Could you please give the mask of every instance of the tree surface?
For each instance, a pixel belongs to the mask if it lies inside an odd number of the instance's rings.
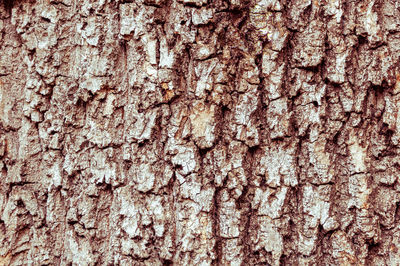
[[[0,265],[400,265],[400,2],[394,0],[101,0],[1,0],[0,8]]]

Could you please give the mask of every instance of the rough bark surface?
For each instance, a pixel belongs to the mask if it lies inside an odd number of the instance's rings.
[[[367,265],[400,265],[400,1],[392,0],[140,0],[132,1],[110,0],[2,0],[0,7],[0,265]]]

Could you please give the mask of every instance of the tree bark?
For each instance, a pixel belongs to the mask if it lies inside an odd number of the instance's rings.
[[[0,265],[366,265],[400,265],[400,152],[400,2],[391,0],[189,0],[81,0],[3,0],[0,6]]]

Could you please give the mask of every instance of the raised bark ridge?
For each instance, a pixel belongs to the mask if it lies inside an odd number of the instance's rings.
[[[0,265],[254,265],[258,264],[283,265],[400,265],[400,216],[399,207],[400,143],[400,2],[387,0],[279,0],[139,0],[135,1],[103,0],[64,0],[18,1],[2,0],[0,8]]]

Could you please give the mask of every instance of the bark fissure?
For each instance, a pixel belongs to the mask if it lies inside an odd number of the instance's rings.
[[[278,265],[349,264],[400,265],[399,181],[400,111],[400,6],[396,1],[382,0],[361,1],[339,0],[278,0],[258,1],[219,0],[57,1],[17,1],[3,0],[0,7],[0,265],[51,264],[78,265]]]

